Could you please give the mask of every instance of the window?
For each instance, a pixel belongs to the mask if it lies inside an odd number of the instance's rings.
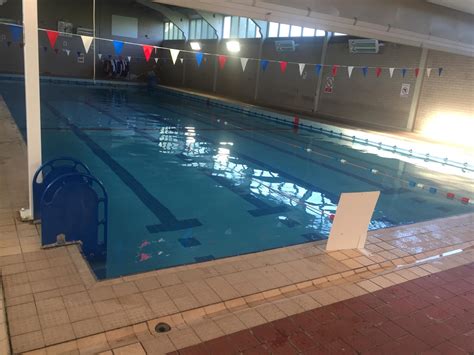
[[[301,37],[302,33],[302,27],[298,26],[291,26],[290,37]]]
[[[305,27],[303,30],[303,37],[314,37],[315,35],[315,29],[313,28],[309,28]]]
[[[347,34],[336,32],[334,32],[333,35],[336,36],[347,36]]]
[[[290,25],[286,24],[280,24],[279,35],[277,36],[282,37],[289,37],[290,31]]]
[[[316,37],[324,37],[326,34],[327,33],[323,30],[318,30],[320,29],[316,30]]]
[[[190,32],[189,37],[190,40],[209,39],[213,39],[217,38],[216,32],[213,27],[209,25],[209,23],[202,19],[192,19],[189,24],[190,28]]]
[[[184,36],[181,30],[175,25],[171,22],[165,22],[164,27],[164,40],[184,40]]]
[[[271,22],[270,21],[268,33],[268,37],[278,37],[279,27],[279,23]]]
[[[245,17],[233,16],[224,16],[223,31],[223,39],[236,38],[261,38],[261,34],[259,28],[253,20]]]

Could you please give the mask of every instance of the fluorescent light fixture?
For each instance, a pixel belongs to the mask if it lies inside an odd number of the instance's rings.
[[[192,50],[196,51],[200,51],[201,50],[201,46],[199,42],[190,42],[190,47],[191,45]]]
[[[237,41],[229,41],[226,43],[227,49],[228,51],[232,53],[236,53],[240,52],[240,43]]]

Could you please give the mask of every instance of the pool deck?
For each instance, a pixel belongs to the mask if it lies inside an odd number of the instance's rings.
[[[474,214],[466,215],[371,232],[367,241],[366,251],[350,250],[325,253],[325,241],[316,242],[258,253],[150,272],[97,282],[77,245],[41,250],[38,225],[20,222],[17,210],[27,204],[26,151],[20,135],[0,97],[0,215],[0,270],[2,291],[0,299],[0,353],[7,354],[10,344],[13,353],[33,352],[38,354],[77,353],[98,353],[112,350],[116,353],[129,354],[140,353],[163,354],[325,306],[379,291],[386,288],[474,262]],[[158,334],[153,330],[158,322],[166,322],[172,326],[171,332]],[[443,253],[452,254],[439,257]]]

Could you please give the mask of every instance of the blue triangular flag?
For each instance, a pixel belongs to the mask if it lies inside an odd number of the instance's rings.
[[[441,77],[443,70],[443,69],[441,66],[438,70],[439,77],[440,75]]]
[[[9,26],[11,35],[14,42],[20,42],[22,38],[23,31],[21,26],[17,26],[11,25]]]
[[[402,76],[405,77],[407,72],[407,69],[406,68],[402,68],[401,73],[402,71]]]
[[[267,60],[262,60],[261,63],[261,68],[263,71],[267,71],[266,70],[269,64],[269,61]]]
[[[364,77],[366,77],[368,73],[368,67],[366,66],[367,67],[362,67],[362,69]]]
[[[321,64],[317,64],[315,68],[316,70],[316,74],[319,76],[321,72],[322,66]]]
[[[196,59],[198,66],[200,66],[203,60],[203,53],[197,52],[196,55]]]
[[[123,42],[119,41],[113,41],[115,52],[116,55],[120,55],[122,51],[124,44]]]

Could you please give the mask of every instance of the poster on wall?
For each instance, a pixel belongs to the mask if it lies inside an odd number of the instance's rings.
[[[402,84],[401,90],[400,93],[400,97],[404,98],[408,98],[410,90],[410,84]]]
[[[324,90],[324,93],[333,93],[334,83],[334,77],[332,76],[328,76],[326,79]]]

